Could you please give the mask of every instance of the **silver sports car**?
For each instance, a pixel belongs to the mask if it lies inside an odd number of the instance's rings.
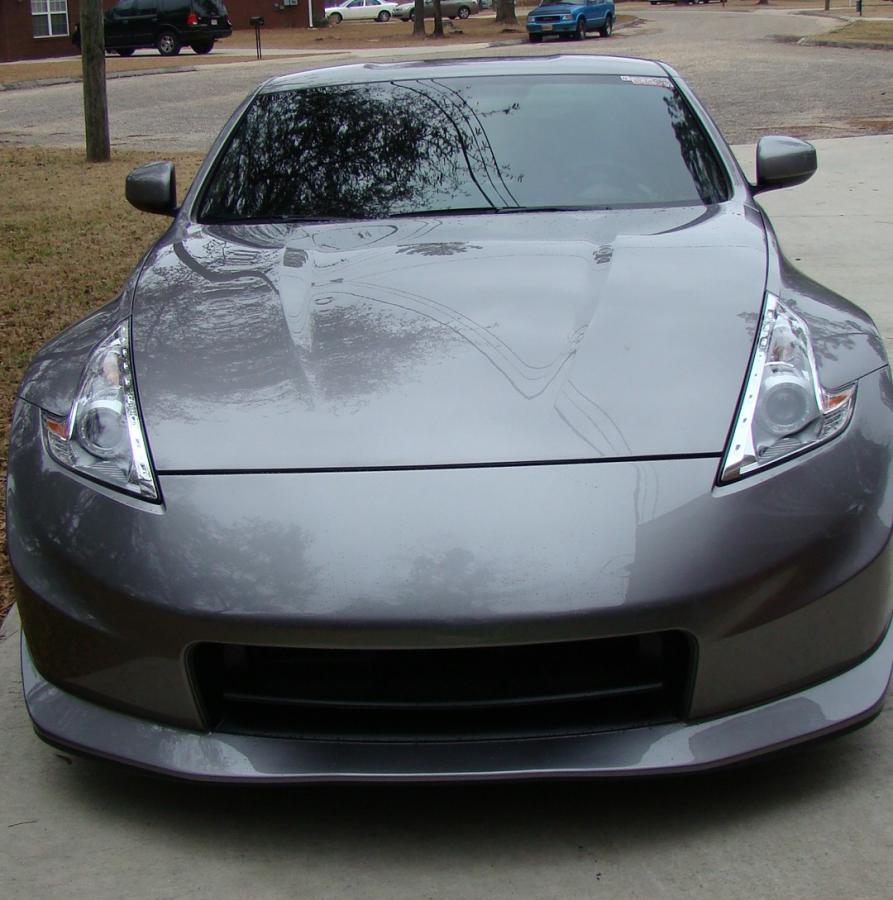
[[[42,348],[26,373],[15,409],[9,459],[9,548],[23,624],[22,662],[26,703],[38,734],[52,744],[184,778],[263,781],[510,778],[649,773],[723,765],[867,722],[880,710],[891,669],[889,541],[893,522],[893,393],[885,349],[869,316],[789,265],[754,194],[803,182],[817,167],[813,146],[788,137],[764,137],[756,151],[756,184],[749,184],[707,113],[672,68],[644,60],[578,56],[343,66],[266,81],[233,114],[182,201],[169,162],[145,165],[128,177],[127,196],[140,209],[173,217],[169,230],[138,264],[119,297]]]

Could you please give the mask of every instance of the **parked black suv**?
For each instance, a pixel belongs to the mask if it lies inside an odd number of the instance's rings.
[[[116,6],[105,12],[104,29],[106,49],[128,57],[135,49],[156,47],[162,56],[172,56],[178,54],[182,46],[189,45],[196,53],[203,54],[210,52],[216,40],[231,36],[232,28],[227,11],[221,0],[121,0]],[[78,25],[72,35],[72,42],[79,48],[81,41],[80,30]]]

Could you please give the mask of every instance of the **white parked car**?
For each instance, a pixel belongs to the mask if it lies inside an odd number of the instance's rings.
[[[337,24],[344,20],[352,21],[357,20],[375,20],[383,23],[390,19],[398,4],[384,0],[345,0],[341,4],[325,8],[325,14],[330,23]]]
[[[472,14],[477,12],[482,8],[477,0],[441,0],[441,11],[444,18],[453,19],[457,17],[461,19],[466,19]],[[393,13],[403,21],[410,21],[414,14],[414,2],[401,2]],[[424,18],[433,18],[433,3],[429,0],[425,0],[424,9]]]

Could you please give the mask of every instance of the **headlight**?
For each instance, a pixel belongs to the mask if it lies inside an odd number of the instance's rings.
[[[562,15],[561,16],[561,20],[564,21],[572,21],[574,17],[570,14],[564,14]]]
[[[67,419],[59,420],[44,413],[43,420],[49,454],[62,465],[96,480],[151,500],[158,500],[158,494],[138,409],[132,371],[128,326],[126,322],[121,324],[93,350],[86,364],[77,393]]]
[[[802,319],[782,304],[776,296],[768,295],[756,347],[732,436],[723,464],[719,481],[728,482],[823,443],[843,430],[850,419],[855,395],[855,384],[828,394],[818,380],[814,354],[807,325]]]

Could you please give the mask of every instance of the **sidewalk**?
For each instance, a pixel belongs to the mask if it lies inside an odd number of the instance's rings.
[[[188,785],[159,781],[70,757],[41,743],[31,731],[21,696],[17,613],[12,610],[0,633],[0,748],[4,765],[0,789],[0,896],[7,900],[49,898],[224,898],[465,897],[651,897],[886,896],[893,881],[893,708],[862,731],[758,766],[717,775],[607,784],[264,788]],[[893,135],[818,141],[819,171],[806,185],[761,196],[788,253],[806,272],[865,306],[875,316],[890,346],[893,335],[893,214]],[[749,164],[754,147],[736,148]]]

